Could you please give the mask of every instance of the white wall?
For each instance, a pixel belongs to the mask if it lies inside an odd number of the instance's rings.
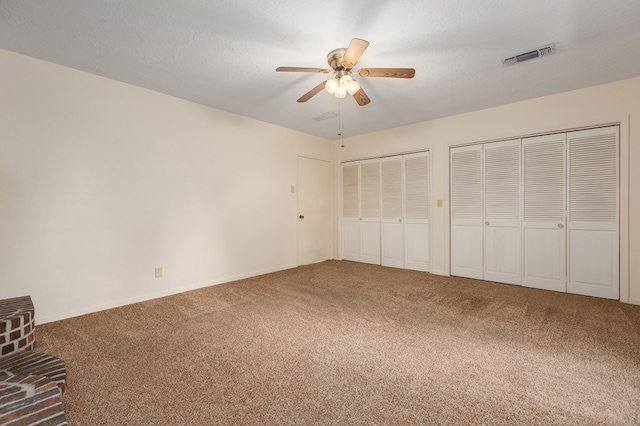
[[[640,220],[640,166],[640,129],[637,124],[640,120],[640,77],[608,84],[564,93],[479,111],[416,124],[346,139],[344,149],[338,141],[333,143],[334,157],[335,193],[338,194],[338,173],[340,161],[426,149],[430,149],[433,169],[431,188],[431,268],[433,273],[444,275],[449,274],[449,147],[454,145],[496,140],[611,123],[621,123],[621,222],[620,226],[621,260],[621,300],[640,305]],[[436,208],[436,199],[443,199],[443,208]]]
[[[640,78],[632,79],[346,139],[346,147],[314,137],[75,70],[0,50],[0,298],[31,294],[41,323],[284,268],[296,266],[296,195],[289,192],[297,177],[297,155],[334,160],[336,198],[339,161],[425,149],[431,149],[432,167],[431,272],[445,275],[449,273],[448,146],[617,122],[621,122],[622,173],[621,192],[621,299],[640,304],[640,222],[634,219],[640,216],[640,168],[629,165],[640,164],[640,130],[632,125],[640,119]],[[164,277],[156,280],[153,276],[154,266],[164,267]],[[436,208],[436,199],[444,200],[443,208]]]
[[[289,188],[296,183],[298,154],[328,160],[331,156],[330,143],[325,140],[50,63],[0,50],[0,299],[30,294],[35,304],[37,321],[41,323],[239,278],[296,266],[296,197]],[[154,267],[164,268],[164,278],[154,279]]]

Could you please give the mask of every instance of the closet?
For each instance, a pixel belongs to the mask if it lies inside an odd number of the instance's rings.
[[[394,267],[425,271],[429,271],[429,152],[421,152],[374,159],[342,163],[341,238],[341,259]]]
[[[619,299],[619,250],[618,246],[619,206],[619,126],[599,128],[452,148],[450,152],[451,236],[451,274],[466,277],[613,299]]]

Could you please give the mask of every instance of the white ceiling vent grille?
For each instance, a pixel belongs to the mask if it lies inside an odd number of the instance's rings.
[[[311,118],[317,121],[322,121],[338,117],[338,114],[334,112],[326,112],[324,113],[319,115]]]
[[[556,52],[555,45],[554,43],[541,47],[531,51],[521,53],[507,58],[502,61],[505,66],[514,65],[528,60],[537,58],[543,56],[547,56]]]

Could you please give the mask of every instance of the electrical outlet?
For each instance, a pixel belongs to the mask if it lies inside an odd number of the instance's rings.
[[[295,186],[293,185],[292,184],[290,189],[291,193],[295,193]]]
[[[161,267],[156,267],[155,270],[155,278],[161,278],[163,275],[163,268]]]

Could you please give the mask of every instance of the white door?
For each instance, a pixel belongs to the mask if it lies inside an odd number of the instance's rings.
[[[497,142],[484,144],[484,280],[515,284],[521,284],[521,232],[520,221],[521,191],[521,172],[520,168],[521,160],[521,140],[516,140]]]
[[[429,272],[429,153],[419,153],[417,154],[409,154],[404,156],[404,233],[404,268]]]
[[[427,152],[342,164],[342,207],[341,258],[387,266],[425,271],[429,271],[429,157]]]
[[[324,261],[331,257],[332,227],[331,223],[332,211],[332,184],[330,163],[326,161],[302,157],[298,157],[298,181],[297,185],[298,217],[298,264],[302,265]]]
[[[366,263],[381,264],[380,243],[381,238],[380,231],[380,161],[378,159],[364,161],[360,163],[360,261]]]
[[[403,212],[403,163],[402,156],[396,156],[381,159],[381,176],[382,188],[381,192],[382,200],[382,219],[381,223],[382,229],[382,254],[381,265],[400,268],[404,268],[404,235]]]
[[[451,275],[480,279],[484,278],[483,229],[483,198],[482,175],[482,145],[469,146],[452,148],[450,152],[451,158],[450,170],[451,194]]]
[[[619,214],[618,161],[619,127],[608,127],[567,133],[568,155],[568,275],[567,292],[612,299],[619,299],[619,245],[618,228]]]
[[[523,160],[523,267],[522,284],[529,287],[566,292],[566,275],[565,271],[566,259],[565,237],[566,229],[565,200],[566,196],[565,155],[566,133],[526,138],[522,140]]]
[[[356,163],[350,163],[342,165],[342,198],[341,207],[342,211],[341,236],[341,258],[345,260],[360,261],[360,236],[359,187],[359,165]]]

